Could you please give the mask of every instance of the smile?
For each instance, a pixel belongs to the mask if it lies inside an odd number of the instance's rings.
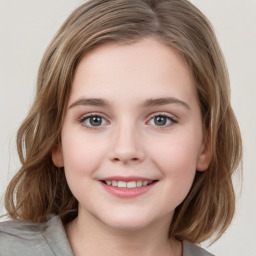
[[[123,181],[119,181],[113,180],[114,181],[106,180],[108,181],[103,180],[102,182],[108,185],[109,186],[117,187],[122,188],[136,188],[140,187],[147,186],[153,183],[155,181],[145,181],[141,180],[137,181],[131,181],[127,182]]]
[[[146,178],[133,176],[131,177],[124,177],[116,176],[114,177],[110,177],[99,180],[106,192],[107,192],[116,197],[123,198],[133,198],[141,195],[148,192],[157,184],[159,180],[155,180]]]

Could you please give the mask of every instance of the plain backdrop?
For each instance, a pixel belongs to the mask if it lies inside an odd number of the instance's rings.
[[[244,145],[244,173],[242,190],[236,185],[238,201],[237,210],[233,223],[224,235],[215,243],[209,247],[207,242],[202,244],[211,252],[219,256],[256,256],[255,236],[256,222],[256,176],[255,163],[256,155],[255,151],[256,137],[256,16],[256,0],[193,0],[192,2],[209,18],[213,25],[227,61],[231,78],[232,104],[241,128]],[[0,0],[0,201],[0,214],[4,213],[3,204],[3,196],[8,182],[18,169],[19,165],[15,144],[16,132],[21,122],[25,117],[33,100],[37,70],[44,51],[48,44],[59,27],[70,12],[84,1],[80,0],[46,0],[42,1],[28,0]],[[238,177],[234,177],[237,185]]]

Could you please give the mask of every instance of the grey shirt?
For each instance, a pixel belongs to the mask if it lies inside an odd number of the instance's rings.
[[[0,223],[0,256],[58,256],[74,256],[68,240],[62,223],[59,217],[53,215],[49,217],[47,222],[38,224],[25,222],[21,221],[8,221]],[[183,256],[214,256],[203,249],[187,241],[183,241]]]

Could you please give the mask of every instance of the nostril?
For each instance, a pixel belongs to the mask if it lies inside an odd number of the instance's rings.
[[[144,155],[139,152],[130,150],[128,148],[122,149],[121,151],[121,149],[113,151],[109,153],[109,159],[113,162],[117,162],[115,163],[121,162],[125,163],[130,162],[136,163],[143,160],[144,159]]]
[[[135,163],[139,161],[139,158],[116,158],[118,157],[114,158],[113,157],[112,161],[118,163],[119,162],[123,162],[121,163],[127,164],[128,162],[133,163]]]

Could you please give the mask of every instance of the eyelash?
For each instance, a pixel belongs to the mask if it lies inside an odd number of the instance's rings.
[[[81,117],[79,120],[80,123],[87,128],[92,129],[99,129],[103,125],[95,126],[85,124],[85,122],[88,118],[89,121],[91,119],[89,118],[98,117],[105,120],[107,119],[103,117],[101,113],[92,113]]]
[[[172,115],[164,113],[158,112],[160,113],[155,113],[152,115],[150,117],[148,123],[151,119],[152,120],[157,117],[162,117],[167,119],[168,121],[169,119],[169,123],[168,125],[164,124],[163,126],[159,126],[155,125],[157,129],[158,128],[165,128],[170,126],[178,122],[177,118]]]
[[[105,117],[103,117],[101,113],[92,113],[87,115],[86,115],[80,118],[79,121],[81,123],[87,128],[92,129],[98,129],[102,127],[102,124],[101,124],[98,126],[94,126],[86,124],[85,123],[86,120],[90,120],[90,118],[97,117],[101,118],[101,120],[105,120],[106,124],[108,122]],[[154,113],[154,114],[150,116],[149,121],[147,121],[147,123],[154,119],[154,118],[159,117],[163,117],[167,119],[167,123],[169,120],[169,124],[167,125],[165,124],[161,126],[153,125],[156,126],[158,128],[162,128],[171,126],[173,124],[178,122],[176,117],[173,116],[165,113]]]

